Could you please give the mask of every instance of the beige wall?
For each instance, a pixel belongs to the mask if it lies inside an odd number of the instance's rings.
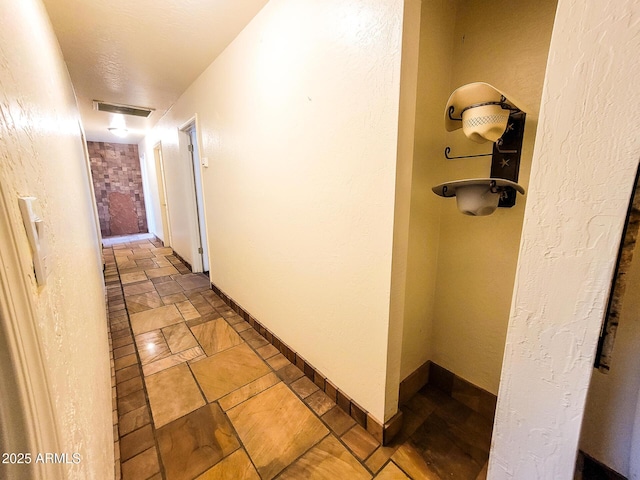
[[[631,452],[634,423],[640,388],[640,352],[638,348],[640,344],[640,242],[637,242],[632,263],[626,278],[627,286],[624,298],[612,358],[611,369],[606,375],[594,369],[588,393],[580,441],[581,450],[623,475],[629,477],[629,463],[632,455],[639,456],[640,452]]]
[[[572,478],[586,394],[593,369],[595,351],[628,204],[640,155],[640,141],[637,124],[628,120],[640,116],[640,93],[636,87],[640,69],[635,53],[640,49],[640,5],[634,0],[615,0],[587,3],[577,0],[559,0],[544,85],[508,331],[488,475],[489,479]],[[626,115],[619,114],[622,105],[627,106]]]
[[[189,197],[189,176],[177,128],[197,112],[201,156],[209,158],[209,166],[202,171],[212,281],[335,383],[378,420],[384,420],[389,328],[391,266],[398,132],[401,37],[403,2],[399,0],[334,0],[328,1],[272,0],[183,95],[140,145],[148,171],[154,173],[152,146],[161,139],[165,161],[174,248],[188,260],[193,234],[193,205]]]
[[[420,119],[416,131],[416,155],[414,163],[410,261],[411,265],[407,283],[407,307],[403,351],[403,373],[405,377],[421,364],[430,359],[469,381],[493,393],[497,393],[525,202],[525,197],[519,196],[516,206],[510,209],[498,209],[492,216],[475,218],[459,214],[455,200],[441,199],[431,192],[431,187],[444,181],[490,176],[490,157],[447,161],[443,155],[444,146],[451,146],[453,155],[491,152],[491,144],[478,145],[468,140],[460,130],[452,133],[445,132],[443,119],[446,102],[451,92],[460,86],[475,81],[487,82],[511,94],[526,105],[527,117],[519,183],[527,187],[545,66],[555,10],[556,1],[526,2],[465,0],[458,3],[433,1],[424,2],[423,8],[430,12],[424,18],[421,44],[422,96],[419,102]]]
[[[50,273],[46,287],[37,287],[32,273],[26,274],[27,297],[32,304],[49,386],[62,453],[80,453],[81,463],[62,465],[67,479],[111,479],[114,472],[109,355],[102,269],[88,169],[80,134],[78,111],[66,68],[44,9],[38,0],[1,0],[0,11],[3,25],[0,31],[0,110],[2,114],[0,125],[0,186],[4,201],[8,205],[11,228],[0,235],[12,236],[23,272],[33,272],[30,248],[19,212],[17,197],[29,195],[39,198],[38,211],[45,225],[44,237],[48,241]],[[13,294],[19,295],[19,285],[15,284]],[[19,318],[20,322],[28,322],[30,318]],[[54,472],[46,478],[56,478]]]
[[[437,172],[445,167],[442,154],[446,140],[443,122],[443,110],[451,90],[451,70],[453,66],[454,28],[458,2],[446,0],[422,1],[421,23],[419,34],[419,62],[414,145],[413,173],[412,178],[405,304],[402,349],[401,379],[403,379],[432,357],[432,320],[435,296],[440,227],[441,199],[432,193],[431,187],[439,182]]]

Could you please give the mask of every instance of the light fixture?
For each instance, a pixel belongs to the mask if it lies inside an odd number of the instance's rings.
[[[128,134],[128,129],[123,127],[109,127],[108,130],[115,135],[122,138],[126,137]]]
[[[445,158],[450,159],[458,159],[491,156],[492,160],[490,178],[469,179],[446,182],[436,186],[432,190],[438,195],[445,197],[456,197],[459,210],[464,214],[476,216],[490,215],[499,207],[510,207],[515,205],[516,192],[524,194],[524,188],[517,184],[520,158],[524,129],[525,113],[519,103],[491,85],[483,82],[475,82],[456,89],[449,98],[445,110],[445,129],[450,132],[461,128],[468,139],[478,143],[493,142],[493,153],[476,155],[450,156],[450,147],[445,147]]]

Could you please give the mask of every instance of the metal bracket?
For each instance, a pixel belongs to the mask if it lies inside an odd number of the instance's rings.
[[[522,146],[526,114],[523,112],[519,111],[510,115],[507,128],[501,139],[495,143],[493,149],[490,176],[494,178],[501,178],[512,181],[517,183]],[[500,198],[499,207],[505,207],[509,208],[515,205],[517,191],[508,188],[505,193],[507,193]]]
[[[503,139],[502,138],[495,142],[494,150],[492,153],[471,155],[461,156],[450,156],[451,148],[447,146],[444,151],[445,158],[450,159],[454,159],[471,158],[487,156],[493,156],[496,150],[502,154],[508,154],[517,153],[517,150],[502,150],[501,147],[503,143]]]

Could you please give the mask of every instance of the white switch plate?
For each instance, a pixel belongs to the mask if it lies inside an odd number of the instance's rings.
[[[209,161],[208,157],[201,157],[201,165],[206,168],[210,167],[209,166]]]
[[[47,262],[48,250],[44,233],[44,223],[34,212],[34,204],[38,199],[34,197],[18,197],[19,205],[25,228],[32,252],[35,274],[38,285],[42,286],[46,284],[46,280],[48,273],[48,267]]]

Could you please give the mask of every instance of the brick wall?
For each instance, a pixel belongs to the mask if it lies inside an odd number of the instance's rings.
[[[97,205],[102,235],[106,237],[134,233],[147,232],[147,226],[140,165],[137,145],[104,143],[105,142],[87,142],[90,160]]]

